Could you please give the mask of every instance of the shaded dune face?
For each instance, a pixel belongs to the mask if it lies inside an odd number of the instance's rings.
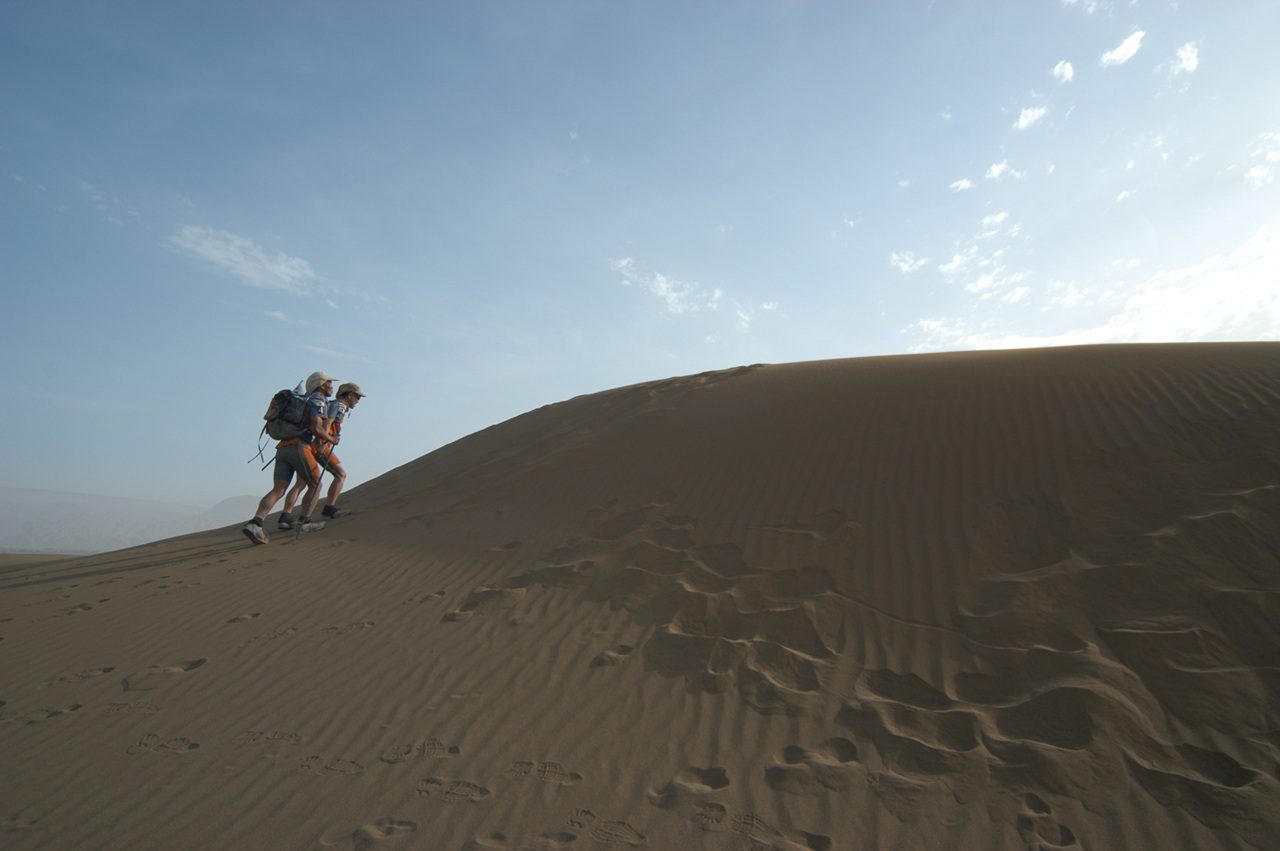
[[[607,603],[645,627],[641,643],[601,653],[592,664],[611,665],[634,654],[654,676],[683,678],[690,689],[735,694],[757,711],[823,718],[834,735],[810,750],[798,746],[767,773],[774,789],[852,788],[871,773],[907,784],[884,799],[903,812],[918,810],[932,781],[1002,790],[1026,840],[1069,846],[1073,831],[1051,818],[1048,800],[1070,796],[1097,813],[1115,808],[1115,790],[1139,788],[1161,805],[1260,846],[1280,833],[1276,789],[1280,695],[1280,348],[1263,345],[1114,347],[894,358],[747,368],[647,384],[571,400],[488,430],[367,485],[369,498],[425,483],[448,503],[442,513],[517,508],[545,493],[561,538],[529,561],[471,593],[447,618],[462,619],[539,594],[567,594]]]

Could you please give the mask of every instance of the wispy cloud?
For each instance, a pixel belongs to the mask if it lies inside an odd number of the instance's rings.
[[[374,363],[369,358],[332,349],[304,344],[303,348],[313,353],[328,357],[344,360],[356,361],[363,363]]]
[[[893,252],[889,259],[890,265],[897,269],[904,274],[909,274],[920,269],[930,261],[926,258],[916,258],[913,252],[907,251],[902,252]]]
[[[1025,176],[1024,172],[1009,168],[1007,160],[999,163],[992,164],[984,175],[985,179],[990,180],[998,180],[1005,177],[1010,177],[1019,179]]]
[[[1074,70],[1072,64],[1068,61],[1064,60],[1059,62],[1052,68],[1050,72],[1052,76],[1062,82],[1071,82],[1074,76]]]
[[[311,265],[305,260],[279,252],[271,252],[262,248],[249,239],[216,229],[191,225],[181,227],[168,241],[172,246],[210,262],[216,267],[238,278],[246,285],[307,295],[311,292],[316,275]]]
[[[660,273],[643,270],[632,257],[611,261],[611,270],[622,275],[621,286],[634,287],[659,299],[668,313],[676,315],[689,315],[702,314],[709,317],[715,315],[731,317],[739,330],[749,330],[757,314],[762,311],[769,312],[777,310],[779,306],[775,300],[757,304],[751,301],[743,302],[732,298],[721,287],[709,288],[695,282],[682,281]],[[709,342],[719,342],[719,334],[712,334],[707,338]]]
[[[276,310],[264,311],[264,315],[268,317],[283,323],[293,325],[297,325],[310,326],[315,324],[307,320],[297,319],[289,316],[282,311]]]
[[[1124,40],[1121,44],[1114,49],[1103,53],[1100,58],[1100,64],[1104,67],[1124,64],[1134,57],[1140,48],[1141,42],[1145,34],[1145,31],[1137,31]]]
[[[974,186],[973,182],[966,178],[956,181],[949,185],[949,189],[954,192],[958,192],[972,189]]]
[[[1273,167],[1280,165],[1280,132],[1269,132],[1261,135],[1258,145],[1252,153],[1252,158],[1258,162],[1243,173],[1243,177],[1252,183],[1255,189],[1260,189],[1274,180]]]
[[[1100,8],[1102,8],[1103,3],[1099,0],[1061,0],[1063,7],[1080,7],[1087,15],[1091,15]]]
[[[622,287],[637,287],[660,298],[671,314],[693,314],[704,308],[716,311],[724,295],[723,289],[708,289],[698,284],[675,279],[659,273],[643,273],[630,256],[612,262],[613,272],[622,273]]]
[[[1019,130],[1024,130],[1038,123],[1044,118],[1047,113],[1047,108],[1043,107],[1022,108],[1018,118],[1012,127]]]
[[[631,257],[611,262],[612,269],[622,274],[624,286],[635,286],[661,299],[670,313],[679,314],[696,312],[704,307],[715,311],[724,293],[718,289],[708,290],[696,283],[680,281],[659,273],[642,273]]]
[[[1083,290],[1074,285],[1059,282],[1049,288],[1053,294],[1042,302],[1033,319],[1026,314],[989,314],[982,324],[967,319],[934,318],[922,320],[904,329],[904,336],[918,340],[912,351],[964,348],[992,349],[1125,342],[1188,342],[1214,340],[1280,340],[1280,293],[1274,285],[1280,277],[1280,232],[1265,228],[1228,255],[1214,255],[1192,266],[1159,272],[1124,292],[1095,288]],[[1043,311],[1052,309],[1060,313],[1080,308],[1091,317],[1103,310],[1105,316],[1056,333],[1039,334],[1025,330],[1042,322]],[[1030,292],[1014,289],[1001,299],[1008,303],[1025,301]]]
[[[11,179],[20,184],[33,187],[41,191],[47,191],[45,186],[37,183],[32,183],[30,182],[20,175],[15,173],[16,174],[10,174]]]
[[[123,226],[127,220],[137,220],[140,213],[129,204],[104,192],[86,181],[81,180],[79,184],[80,189],[88,198],[98,211],[104,214],[110,222]]]
[[[1174,65],[1174,73],[1190,73],[1195,71],[1199,64],[1198,46],[1193,43],[1187,43],[1178,49],[1176,61]]]

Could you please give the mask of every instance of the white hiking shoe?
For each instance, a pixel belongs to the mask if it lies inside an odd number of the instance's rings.
[[[294,526],[296,532],[303,533],[316,531],[324,528],[325,524],[323,521],[309,521],[300,522]]]
[[[245,525],[242,529],[243,534],[256,544],[266,544],[270,541],[266,536],[262,527],[252,522]]]

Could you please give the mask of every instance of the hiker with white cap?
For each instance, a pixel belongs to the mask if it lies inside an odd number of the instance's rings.
[[[336,503],[345,483],[346,476],[345,469],[330,446],[327,453],[323,448],[317,453],[317,461],[324,470],[332,474],[332,479],[322,513],[322,518],[331,519],[347,515],[351,511],[337,507]],[[347,413],[356,406],[360,399],[367,396],[356,383],[348,382],[339,386],[335,398],[328,403],[327,414],[330,434],[336,437],[340,435]],[[304,483],[300,477],[286,495],[283,511],[278,521],[278,528],[283,531],[294,528],[292,510],[304,488]]]
[[[305,510],[295,528],[300,532],[308,532],[323,528],[324,522],[310,522],[309,514],[317,500],[322,473],[317,453],[326,457],[338,443],[338,437],[330,432],[328,418],[328,397],[332,394],[335,378],[322,371],[316,371],[305,380],[306,408],[302,428],[298,436],[281,441],[277,447],[273,477],[273,487],[260,502],[255,516],[241,530],[253,543],[264,544],[268,542],[263,529],[263,523],[266,516],[286,493],[295,474],[308,488],[303,502]]]

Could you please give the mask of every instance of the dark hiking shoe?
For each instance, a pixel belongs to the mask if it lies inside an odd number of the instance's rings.
[[[245,525],[242,529],[243,534],[256,544],[267,544],[269,541],[260,525],[250,522]]]
[[[282,513],[278,519],[277,528],[280,530],[292,530],[294,526],[294,521],[292,517],[289,513]]]
[[[316,531],[324,528],[325,524],[323,521],[312,521],[305,519],[301,519],[295,527],[297,533],[303,533]]]
[[[322,517],[329,519],[341,517],[351,514],[350,510],[342,508],[337,508],[333,506],[325,506],[322,511]]]

